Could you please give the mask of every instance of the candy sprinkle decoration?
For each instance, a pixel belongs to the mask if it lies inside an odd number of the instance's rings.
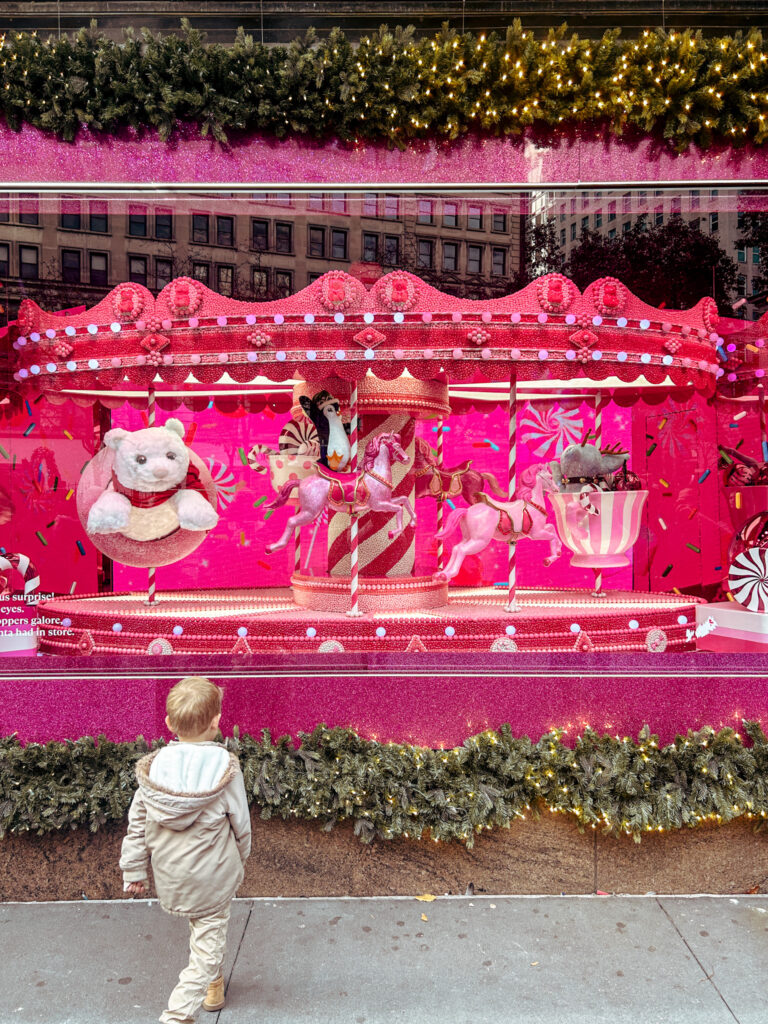
[[[738,553],[729,569],[728,584],[734,599],[749,610],[761,612],[768,610],[768,551],[754,547]]]

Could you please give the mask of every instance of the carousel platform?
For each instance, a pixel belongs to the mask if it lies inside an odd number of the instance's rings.
[[[696,598],[666,594],[612,591],[600,600],[581,590],[519,590],[517,613],[506,612],[507,591],[493,588],[451,588],[443,606],[423,609],[392,608],[351,618],[342,611],[318,611],[296,605],[289,587],[264,590],[198,590],[159,592],[151,606],[142,594],[108,594],[55,598],[39,604],[39,651],[44,654],[71,655],[100,655],[305,654],[353,652],[567,652],[679,652],[695,650]]]

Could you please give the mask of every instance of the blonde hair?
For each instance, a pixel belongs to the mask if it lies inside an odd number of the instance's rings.
[[[206,678],[197,676],[190,676],[182,679],[169,692],[166,701],[166,711],[173,732],[178,735],[195,736],[202,734],[221,711],[223,690]]]

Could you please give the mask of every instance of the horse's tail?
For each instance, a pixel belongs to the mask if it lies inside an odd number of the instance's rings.
[[[443,539],[449,536],[456,528],[467,512],[467,508],[457,508],[451,511],[445,524],[442,530],[435,534],[437,539]]]
[[[283,486],[277,496],[269,503],[263,507],[268,510],[280,508],[286,503],[293,489],[298,486],[300,481],[297,479],[293,479],[287,481]]]
[[[480,472],[479,474],[482,480],[488,485],[488,489],[492,492],[495,497],[505,500],[508,500],[508,494],[502,491],[494,475],[489,472]]]

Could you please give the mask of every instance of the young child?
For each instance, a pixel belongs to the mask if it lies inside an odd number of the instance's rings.
[[[139,787],[130,806],[128,832],[123,842],[120,861],[126,891],[143,896],[147,891],[149,858],[160,904],[167,912],[189,918],[190,936],[190,957],[159,1021],[164,1022],[192,1022],[200,1006],[212,1012],[224,1006],[223,964],[231,902],[241,882],[251,843],[250,817],[242,774],[237,757],[213,740],[218,731],[223,692],[206,678],[192,676],[182,679],[168,694],[166,725],[179,739],[139,760],[136,770]]]

